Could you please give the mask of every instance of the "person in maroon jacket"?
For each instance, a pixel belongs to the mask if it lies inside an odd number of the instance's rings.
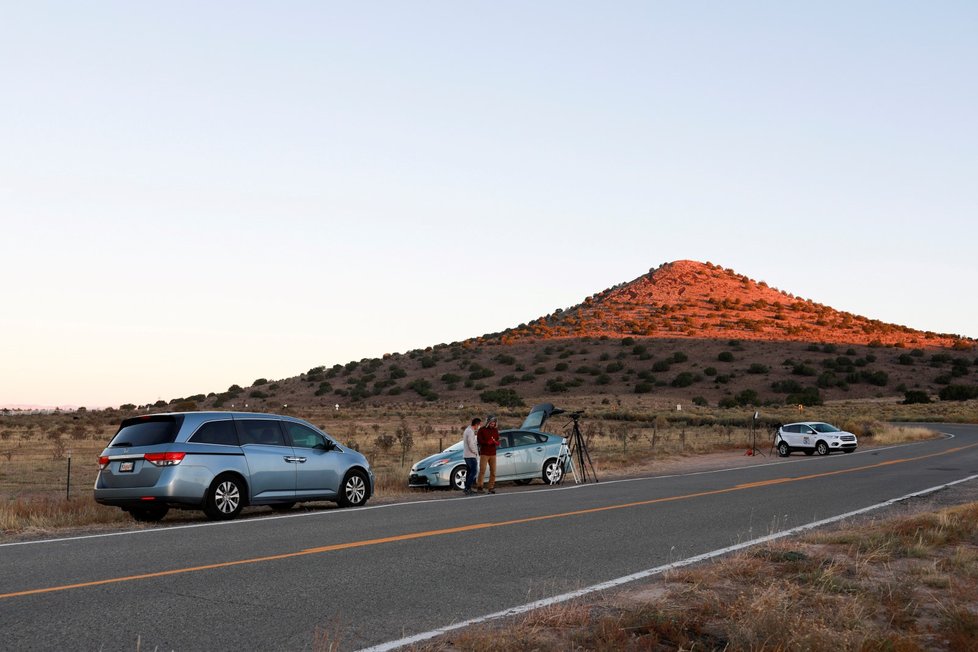
[[[479,472],[476,487],[477,493],[483,493],[483,482],[487,466],[489,473],[488,493],[495,494],[496,462],[496,449],[500,442],[495,415],[489,415],[486,420],[486,424],[478,430],[477,439],[479,446]]]

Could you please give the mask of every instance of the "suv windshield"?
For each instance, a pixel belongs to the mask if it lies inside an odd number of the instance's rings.
[[[810,425],[818,432],[822,433],[826,433],[841,432],[838,428],[826,423],[816,423]]]
[[[121,425],[120,429],[110,442],[109,447],[134,447],[149,446],[174,442],[183,417],[167,416],[146,416],[125,420]]]

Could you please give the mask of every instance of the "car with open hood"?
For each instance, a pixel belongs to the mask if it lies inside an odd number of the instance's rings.
[[[562,448],[568,443],[564,437],[544,432],[543,428],[549,417],[564,412],[548,402],[533,407],[519,428],[500,431],[500,444],[496,450],[496,483],[511,481],[521,484],[527,484],[538,478],[547,484],[559,484],[565,472],[570,470],[571,463],[566,451],[561,455]],[[463,444],[461,440],[439,453],[426,457],[412,466],[409,474],[408,485],[413,488],[446,487],[463,490],[467,472],[463,457]]]

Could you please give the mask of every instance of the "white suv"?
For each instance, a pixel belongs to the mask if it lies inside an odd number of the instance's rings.
[[[775,438],[775,443],[780,457],[787,457],[794,451],[803,451],[807,456],[816,453],[823,455],[827,455],[833,451],[841,450],[846,453],[852,453],[857,448],[857,439],[854,434],[840,430],[830,424],[822,422],[799,422],[781,426]]]

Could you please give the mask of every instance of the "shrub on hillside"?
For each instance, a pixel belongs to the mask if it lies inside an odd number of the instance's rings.
[[[718,354],[717,359],[722,362],[734,362],[734,356],[732,352],[728,351],[724,351]]]
[[[905,398],[903,402],[905,404],[924,404],[933,402],[927,392],[918,390],[905,391]]]
[[[939,398],[943,401],[961,401],[978,398],[978,386],[972,385],[950,384],[940,389]]]
[[[549,392],[556,393],[560,393],[568,391],[568,385],[559,377],[549,379],[546,384],[546,388]]]
[[[795,405],[813,406],[818,405],[822,405],[823,401],[818,389],[814,387],[808,387],[799,392],[793,393],[788,395],[785,400],[786,404]]]
[[[690,372],[681,372],[672,380],[671,385],[674,387],[688,387],[697,381],[697,376]]]
[[[759,405],[760,401],[759,397],[756,391],[752,389],[745,389],[733,397],[726,397],[720,401],[720,407],[730,408],[733,407],[745,407],[749,405]]]
[[[494,403],[503,407],[522,407],[526,405],[518,394],[513,389],[496,389],[484,391],[480,395],[480,399],[485,403]]]
[[[796,364],[792,370],[792,374],[806,376],[817,376],[817,370],[813,367],[809,365],[805,364]]]
[[[802,386],[797,381],[789,379],[790,380],[777,381],[772,383],[771,388],[776,392],[786,394],[796,393],[802,391]]]
[[[438,396],[432,389],[431,382],[425,379],[416,379],[409,384],[408,387],[413,390],[423,398],[428,401],[433,401],[437,400]]]

